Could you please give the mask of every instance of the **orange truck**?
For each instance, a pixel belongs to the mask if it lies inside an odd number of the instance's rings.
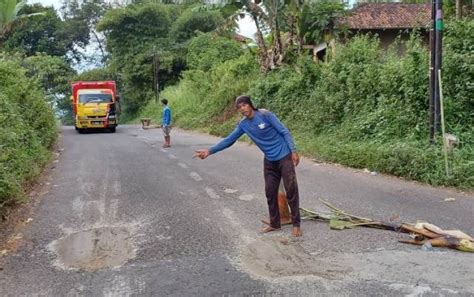
[[[71,98],[73,107],[73,111],[75,118],[75,127],[78,132],[81,133],[88,129],[107,129],[112,132],[115,132],[118,123],[120,111],[119,96],[117,94],[115,81],[78,81],[72,83],[72,94]]]

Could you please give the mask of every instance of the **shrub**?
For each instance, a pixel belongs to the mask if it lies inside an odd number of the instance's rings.
[[[472,126],[474,121],[474,41],[472,37],[474,33],[474,19],[467,19],[462,21],[457,21],[449,23],[446,27],[444,42],[443,61],[443,68],[442,72],[445,104],[446,123],[449,130],[458,135],[465,144],[474,145],[474,135],[472,132]]]
[[[472,43],[467,37],[473,29],[465,22],[453,24],[447,33],[445,59],[446,68],[444,72],[445,95],[448,96],[446,107],[446,118],[448,122],[448,131],[461,135],[462,145],[450,153],[451,174],[447,177],[444,168],[442,148],[440,140],[436,145],[430,145],[428,139],[428,52],[414,35],[405,45],[405,54],[401,56],[396,52],[397,45],[390,51],[382,51],[376,38],[364,36],[356,37],[346,44],[338,44],[336,52],[327,63],[315,63],[309,59],[301,58],[296,65],[284,66],[259,79],[250,91],[259,106],[270,109],[280,116],[292,129],[304,152],[317,158],[354,167],[365,168],[435,184],[473,187],[472,176],[474,172],[472,145],[473,102],[472,97],[473,60]]]
[[[0,205],[9,200],[21,198],[22,185],[38,174],[49,157],[49,150],[55,141],[57,133],[55,121],[52,109],[46,102],[37,82],[26,78],[25,71],[17,62],[0,59],[0,188]]]

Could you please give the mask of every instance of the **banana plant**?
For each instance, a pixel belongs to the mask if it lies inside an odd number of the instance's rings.
[[[284,50],[283,47],[281,35],[281,27],[280,20],[285,10],[287,3],[283,0],[262,0],[262,3],[265,8],[267,15],[266,19],[271,31],[270,30],[272,44],[272,48],[270,57],[268,57],[268,63],[267,67],[270,69],[273,69],[283,61]]]
[[[0,0],[0,40],[2,40],[12,29],[13,24],[20,19],[29,17],[37,15],[44,15],[44,12],[35,13],[27,14],[20,14],[20,10],[26,5],[26,0],[19,1],[15,0]]]
[[[249,16],[253,20],[256,27],[256,40],[258,48],[259,48],[260,64],[261,71],[265,73],[270,69],[268,50],[262,30],[268,25],[268,19],[267,15],[262,7],[260,0],[253,1],[245,1],[242,11]]]
[[[307,0],[288,0],[287,3],[286,19],[287,19],[289,34],[288,40],[290,46],[297,45],[298,49],[298,52],[301,52],[303,41],[300,34],[301,30],[301,20],[304,8],[306,7]]]
[[[338,33],[338,30],[335,25],[335,20],[339,17],[345,15],[345,4],[342,2],[331,0],[327,0],[323,1],[319,1],[312,4],[307,8],[307,13],[303,14],[304,18],[302,20],[302,35],[305,41],[311,43],[328,42],[336,37]]]
[[[238,2],[241,6],[238,12],[239,15],[246,15],[253,20],[256,28],[256,41],[259,51],[261,71],[265,73],[274,68],[281,63],[283,55],[283,48],[281,38],[280,25],[279,20],[285,7],[285,0],[242,0]],[[263,32],[269,30],[270,43],[267,43]]]

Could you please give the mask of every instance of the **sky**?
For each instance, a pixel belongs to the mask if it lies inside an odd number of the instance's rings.
[[[26,1],[30,4],[36,3],[40,3],[44,5],[45,6],[49,6],[53,5],[56,9],[59,9],[60,5],[60,1],[58,0],[29,0],[31,1]]]

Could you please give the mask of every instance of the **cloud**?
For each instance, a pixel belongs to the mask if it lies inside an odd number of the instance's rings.
[[[41,4],[44,6],[52,6],[56,9],[59,9],[61,5],[60,0],[34,0],[32,1],[28,1],[28,4],[40,3]]]

